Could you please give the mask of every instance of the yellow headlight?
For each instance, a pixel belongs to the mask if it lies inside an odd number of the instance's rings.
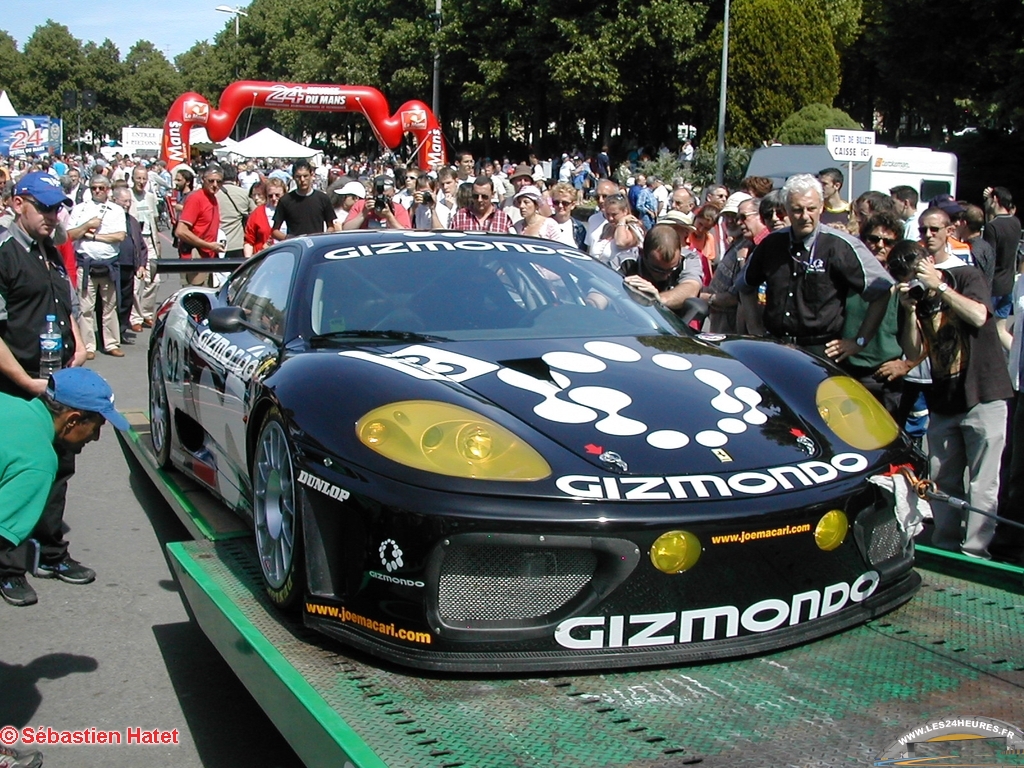
[[[831,551],[839,547],[845,539],[849,526],[847,516],[841,510],[832,510],[823,515],[816,526],[814,532],[815,542],[822,551]]]
[[[861,450],[874,450],[888,445],[898,436],[899,430],[894,420],[876,399],[858,381],[846,376],[836,376],[823,380],[817,388],[816,401],[819,413],[829,428],[848,445]]]
[[[403,401],[376,408],[363,416],[356,424],[357,436],[364,445],[389,459],[414,468],[450,476],[488,480],[535,481],[548,477],[551,473],[550,467],[540,454],[508,429],[467,409],[451,404],[433,401]]]
[[[701,554],[701,545],[699,539],[693,534],[687,531],[670,531],[658,537],[651,547],[650,552],[651,561],[656,568],[664,573],[673,574],[685,572],[696,564]]]

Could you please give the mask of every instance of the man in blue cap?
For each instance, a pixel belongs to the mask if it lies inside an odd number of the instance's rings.
[[[59,183],[47,173],[35,172],[24,175],[16,184],[11,204],[16,217],[0,241],[0,392],[26,400],[39,396],[45,391],[47,380],[39,377],[40,359],[40,335],[45,328],[47,315],[55,315],[63,338],[63,367],[79,366],[85,361],[85,351],[75,318],[77,302],[60,255],[53,243],[59,206],[70,204]],[[40,543],[42,561],[59,569],[57,578],[74,583],[88,583],[95,578],[94,572],[71,559],[62,533],[67,484],[75,469],[75,454],[57,443],[58,466],[42,516],[32,536]],[[20,575],[18,570],[0,566],[0,576]]]
[[[87,443],[99,439],[101,427],[108,421],[119,429],[128,430],[128,421],[114,408],[114,395],[108,383],[97,373],[85,368],[69,368],[54,372],[40,398],[27,400],[0,392],[0,430],[6,437],[0,444],[0,594],[11,605],[30,605],[37,601],[35,592],[27,583],[23,572],[30,571],[41,577],[59,576],[59,567],[38,563],[38,543],[29,538],[43,512],[58,466],[57,448],[76,455]]]

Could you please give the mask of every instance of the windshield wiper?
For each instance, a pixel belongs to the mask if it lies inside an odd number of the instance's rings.
[[[328,343],[332,340],[353,339],[364,339],[394,341],[429,342],[438,342],[451,341],[444,337],[417,333],[408,331],[390,330],[380,330],[366,329],[364,330],[356,330],[334,331],[313,336],[310,340],[311,346],[318,346]]]

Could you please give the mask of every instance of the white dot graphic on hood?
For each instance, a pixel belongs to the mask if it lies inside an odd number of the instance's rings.
[[[578,373],[597,373],[605,370],[607,366],[603,361],[595,357],[574,352],[562,351],[554,351],[542,355],[541,359],[551,367]]]
[[[560,423],[574,424],[589,423],[598,417],[597,411],[559,399],[555,396],[562,390],[550,382],[540,380],[512,369],[502,368],[497,373],[498,378],[507,384],[542,396],[545,400],[532,409],[537,415],[548,420]]]
[[[762,397],[757,391],[747,387],[736,387],[734,391],[737,397],[751,408],[743,416],[743,420],[752,425],[761,425],[767,422],[768,416],[756,408],[762,401]]]
[[[732,434],[740,434],[746,431],[747,425],[744,421],[733,418],[724,418],[718,421],[718,429],[725,433]]]
[[[629,436],[642,434],[647,431],[647,425],[642,422],[619,415],[619,411],[633,403],[631,397],[624,392],[606,387],[587,386],[574,388],[568,392],[568,396],[577,403],[608,413],[607,417],[596,422],[595,427],[602,433],[619,436]]]
[[[638,362],[642,357],[639,352],[623,345],[611,342],[599,341],[591,341],[584,344],[584,348],[592,354],[605,359],[620,362]]]
[[[652,356],[652,362],[660,367],[670,370],[681,371],[691,370],[693,364],[684,357],[678,355],[666,353],[660,353]]]
[[[649,434],[646,441],[653,447],[666,450],[672,450],[681,448],[686,446],[689,442],[688,436],[680,432],[672,430],[659,430]]]
[[[706,447],[713,448],[722,447],[728,443],[728,437],[723,433],[713,430],[706,430],[698,433],[695,437],[696,442]]]
[[[697,369],[694,373],[695,378],[710,387],[719,391],[718,395],[711,400],[711,406],[720,412],[733,414],[740,413],[744,410],[743,403],[726,393],[733,383],[729,377],[717,371],[706,369]]]

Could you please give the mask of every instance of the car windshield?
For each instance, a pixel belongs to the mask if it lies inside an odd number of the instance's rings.
[[[577,337],[616,335],[683,334],[687,327],[671,312],[648,302],[625,287],[621,275],[573,249],[553,243],[523,239],[490,240],[436,233],[431,237],[328,249],[315,256],[311,286],[311,327],[314,334],[353,338],[356,331],[366,331],[368,338],[388,339],[381,331],[421,334],[456,340]]]

